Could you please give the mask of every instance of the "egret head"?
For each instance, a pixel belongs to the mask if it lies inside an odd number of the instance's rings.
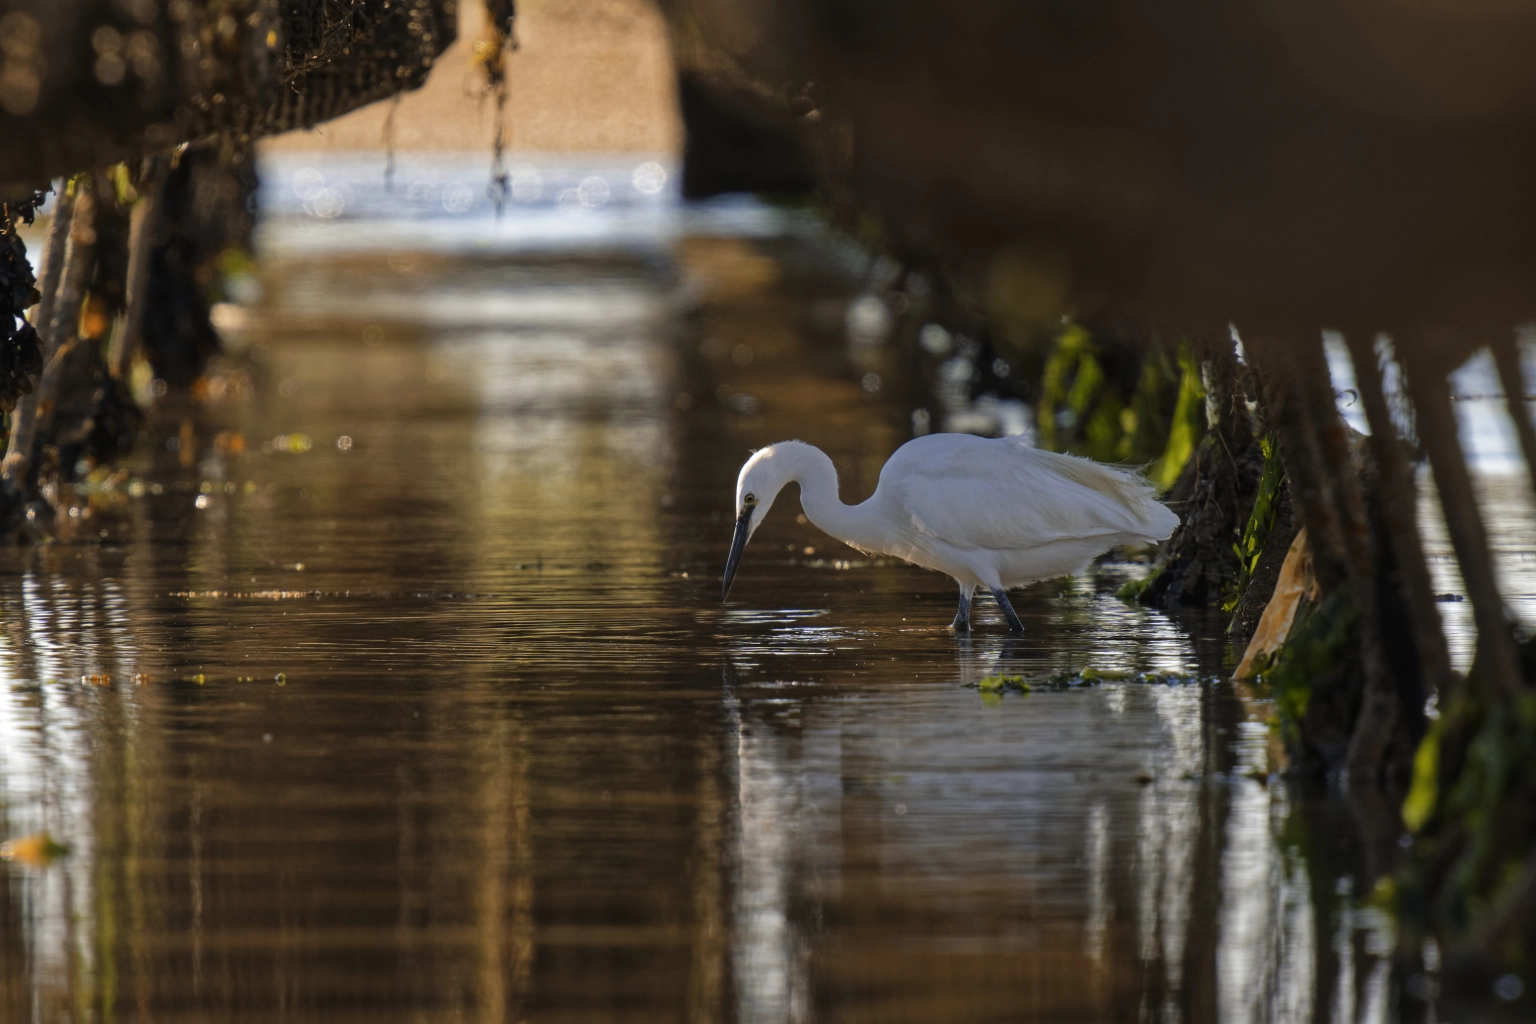
[[[780,491],[792,477],[794,470],[789,457],[793,447],[805,447],[795,442],[786,442],[759,450],[746,462],[739,474],[735,497],[736,524],[723,580],[722,601],[727,597],[744,547],[763,519]]]

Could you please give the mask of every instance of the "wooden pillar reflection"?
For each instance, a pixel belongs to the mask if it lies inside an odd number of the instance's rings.
[[[535,944],[533,902],[531,807],[528,780],[526,730],[515,713],[498,713],[489,731],[482,738],[482,761],[488,766],[480,793],[481,853],[475,888],[479,961],[477,973],[477,1019],[484,1024],[500,1024],[520,1020],[531,993]]]
[[[511,1005],[515,1019],[520,1019],[531,997],[536,946],[534,908],[534,855],[531,804],[528,774],[529,738],[521,717],[517,716],[510,722],[511,746],[515,753],[511,776],[512,849],[509,918],[507,925],[510,959]]]
[[[477,994],[477,1017],[481,1024],[505,1024],[507,1008],[507,993],[503,928],[503,910],[506,905],[506,879],[510,864],[511,755],[508,749],[508,731],[506,719],[497,715],[488,734],[482,737],[485,772],[480,794],[481,848],[476,882],[477,944],[479,955]]]
[[[727,809],[722,788],[723,759],[720,748],[723,738],[707,727],[699,744],[696,760],[697,788],[693,863],[689,878],[692,900],[693,931],[687,1017],[690,1024],[711,1024],[726,1018],[725,994],[728,924],[723,860]]]

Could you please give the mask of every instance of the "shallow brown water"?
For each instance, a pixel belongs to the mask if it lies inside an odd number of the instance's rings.
[[[1028,635],[1009,642],[988,605],[972,641],[951,637],[952,584],[909,567],[869,562],[796,521],[789,497],[750,547],[729,606],[717,598],[735,470],[751,447],[796,435],[832,453],[850,499],[869,493],[885,456],[907,437],[902,366],[885,350],[848,351],[839,340],[847,279],[808,241],[699,237],[650,256],[287,255],[266,267],[267,295],[248,328],[249,355],[219,400],[181,420],[166,410],[135,467],[134,498],[99,499],[60,543],[4,555],[0,649],[0,832],[13,837],[45,829],[72,849],[52,865],[0,869],[0,1019],[7,1021],[1050,1021],[1396,1019],[1433,978],[1387,968],[1393,924],[1365,902],[1358,879],[1391,863],[1397,837],[1369,836],[1340,802],[1301,796],[1266,778],[1267,710],[1218,681],[1234,655],[1210,619],[1172,619],[1111,597],[1133,565],[1016,598]],[[997,671],[1034,677],[1084,667],[1185,671],[1194,681],[985,696],[967,685]]]

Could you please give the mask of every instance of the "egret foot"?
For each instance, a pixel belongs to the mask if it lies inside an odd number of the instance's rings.
[[[957,635],[964,636],[970,635],[970,610],[973,590],[968,587],[962,587],[960,593],[959,606],[951,627]]]
[[[1016,635],[1022,635],[1024,631],[1023,623],[1010,603],[1006,591],[1000,588],[992,588],[991,593],[1009,624],[1009,632]]]

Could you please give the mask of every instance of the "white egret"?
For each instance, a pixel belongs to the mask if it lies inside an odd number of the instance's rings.
[[[822,531],[863,552],[889,555],[952,576],[960,590],[959,608],[951,626],[958,634],[970,633],[970,602],[977,586],[988,588],[1016,634],[1024,629],[1006,594],[1008,589],[1032,582],[1082,572],[1096,556],[1120,544],[1164,541],[1179,523],[1178,517],[1155,499],[1153,487],[1140,473],[1035,448],[1018,437],[990,439],[964,434],[931,434],[905,443],[883,466],[875,493],[860,505],[848,506],[839,499],[837,474],[831,459],[818,448],[798,441],[781,442],[758,451],[741,467],[736,490],[737,521],[723,580],[722,601],[729,592],[743,549],[786,483],[798,482],[805,516]]]

